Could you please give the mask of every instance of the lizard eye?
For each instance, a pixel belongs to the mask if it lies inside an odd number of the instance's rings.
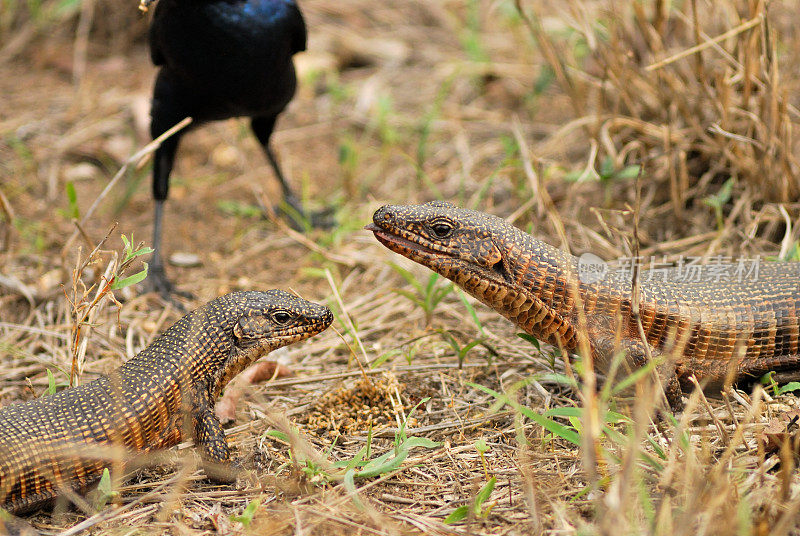
[[[292,320],[293,316],[289,313],[285,311],[279,311],[272,314],[272,318],[275,323],[279,325],[283,325],[287,324]]]
[[[440,221],[432,223],[431,227],[433,234],[438,238],[445,238],[449,236],[453,231],[453,226],[447,222]]]

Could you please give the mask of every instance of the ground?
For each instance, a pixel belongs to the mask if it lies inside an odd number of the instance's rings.
[[[272,139],[285,171],[311,208],[335,207],[336,228],[296,233],[266,214],[279,193],[273,175],[244,119],[211,124],[185,136],[166,211],[165,252],[195,255],[199,266],[167,266],[178,287],[196,296],[181,302],[190,309],[229,290],[283,288],[332,307],[337,317],[331,330],[270,357],[281,362],[281,378],[235,386],[238,398],[227,397],[229,442],[250,476],[223,487],[204,480],[191,445],[184,444],[122,484],[111,504],[29,517],[40,530],[88,529],[98,534],[531,534],[536,533],[799,534],[800,492],[791,440],[797,399],[775,388],[731,390],[723,397],[694,397],[677,420],[651,411],[655,404],[644,379],[635,395],[598,393],[578,374],[576,388],[561,356],[518,337],[515,327],[425,270],[381,247],[363,227],[379,205],[443,199],[508,218],[537,237],[578,254],[591,251],[606,259],[638,255],[672,261],[692,256],[797,256],[798,152],[793,136],[798,118],[796,54],[800,49],[792,5],[727,0],[711,3],[449,1],[302,1],[310,49],[297,57],[300,87]],[[4,3],[0,18],[0,353],[0,404],[26,400],[67,384],[74,357],[83,383],[133,357],[182,313],[172,305],[134,285],[116,292],[119,306],[106,298],[89,310],[96,286],[119,265],[123,240],[151,242],[150,161],[127,161],[148,143],[149,98],[155,74],[144,39],[149,17],[140,15],[133,0],[44,1],[37,3]],[[106,234],[108,238],[79,276],[74,272]],[[86,346],[74,348],[70,337],[79,323]],[[87,212],[119,170],[122,178]],[[141,271],[138,257],[126,274]],[[358,475],[359,461],[374,460]]]

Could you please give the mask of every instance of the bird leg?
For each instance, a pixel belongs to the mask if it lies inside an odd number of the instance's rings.
[[[277,207],[277,211],[283,214],[288,219],[289,223],[294,229],[303,231],[309,223],[312,227],[325,228],[333,227],[332,210],[328,209],[310,214],[305,210],[299,198],[289,184],[270,145],[270,139],[275,123],[275,118],[265,117],[254,117],[251,122],[252,129],[263,149],[281,187],[283,196],[283,204]]]
[[[169,301],[181,310],[185,310],[185,306],[173,299],[173,294],[189,299],[195,298],[191,293],[176,290],[166,276],[164,264],[161,253],[162,247],[162,232],[163,210],[164,200],[156,199],[155,203],[154,218],[153,241],[153,253],[150,263],[147,277],[144,282],[146,291],[156,292],[164,299]]]

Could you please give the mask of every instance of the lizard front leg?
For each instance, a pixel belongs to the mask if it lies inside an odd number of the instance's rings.
[[[680,412],[684,406],[682,398],[683,392],[679,382],[674,362],[659,349],[651,346],[645,347],[646,343],[638,339],[622,338],[617,341],[614,337],[596,333],[591,339],[593,358],[597,368],[606,373],[608,372],[615,354],[621,351],[625,353],[625,362],[628,366],[630,372],[639,369],[647,364],[649,358],[662,361],[655,366],[668,403],[672,412]]]
[[[230,461],[230,451],[224,431],[220,422],[214,413],[211,398],[205,386],[201,385],[194,390],[193,397],[193,406],[190,410],[191,424],[191,430],[203,464],[204,470],[209,479],[217,482],[228,483],[236,481],[238,471]]]

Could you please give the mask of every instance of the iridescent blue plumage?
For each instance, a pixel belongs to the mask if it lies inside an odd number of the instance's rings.
[[[239,11],[244,18],[254,18],[271,23],[279,20],[287,14],[289,6],[295,3],[282,0],[251,0],[245,2],[243,7]]]

